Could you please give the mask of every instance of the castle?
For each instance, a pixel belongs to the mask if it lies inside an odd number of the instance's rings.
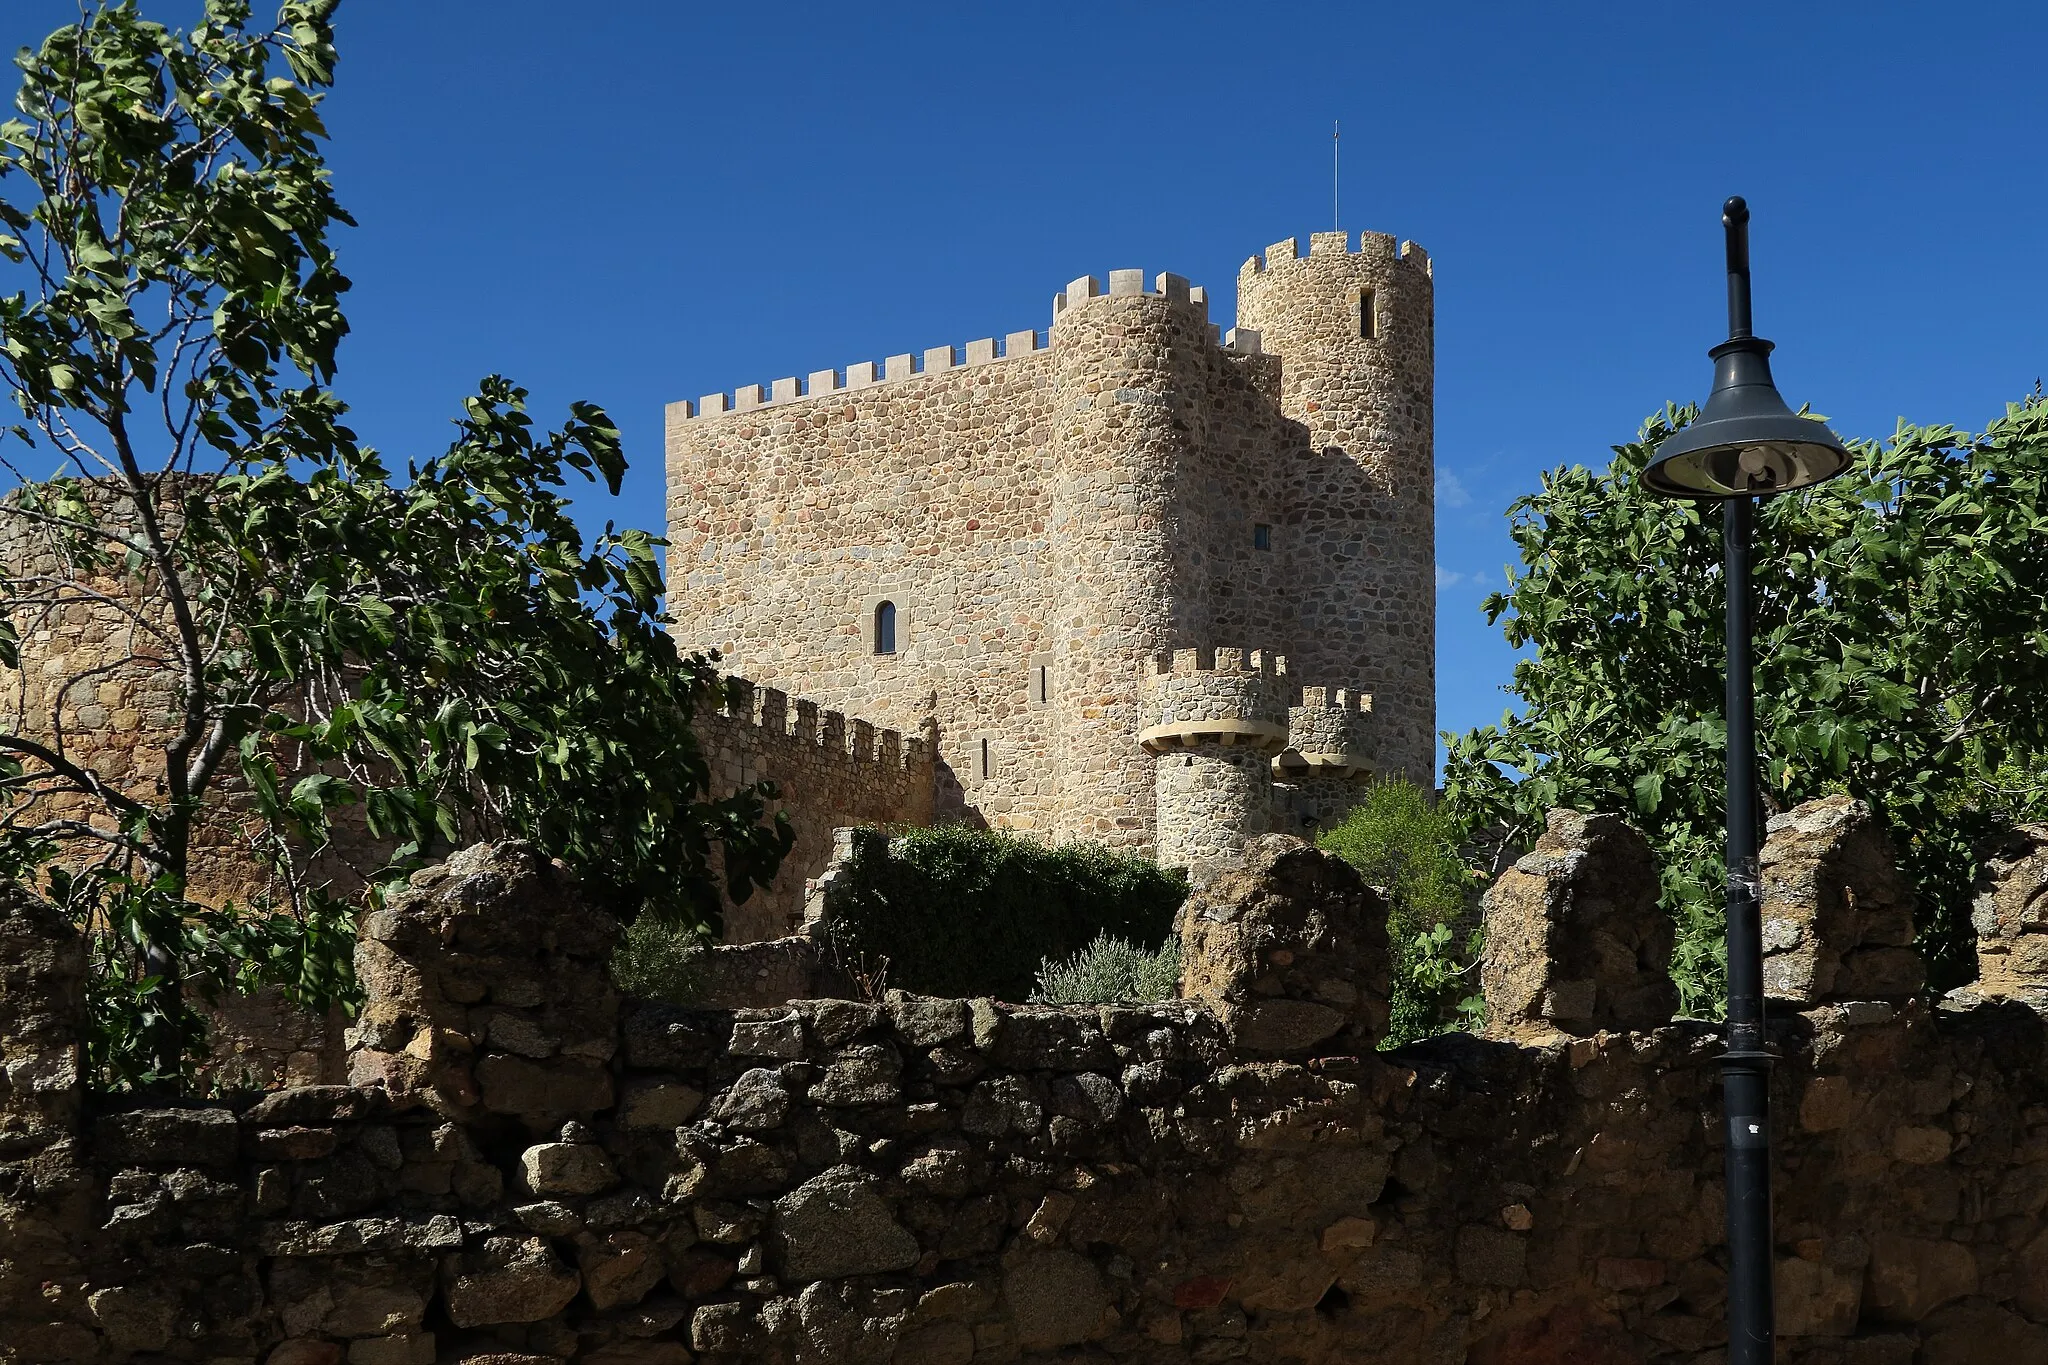
[[[1202,877],[1266,831],[1305,833],[1341,818],[1375,773],[1429,782],[1434,762],[1433,301],[1428,256],[1379,234],[1316,233],[1305,255],[1292,238],[1247,261],[1239,275],[1238,326],[1226,335],[1208,322],[1206,294],[1175,275],[1123,270],[1075,281],[1054,299],[1051,328],[828,370],[668,407],[669,606],[681,645],[719,650],[734,677],[695,723],[715,784],[724,791],[772,778],[797,839],[774,886],[727,911],[728,940],[779,938],[798,927],[808,881],[826,870],[836,827],[963,821],[1144,851]],[[12,726],[50,734],[122,780],[150,781],[147,752],[170,723],[161,661],[135,654],[121,584],[105,583],[101,606],[36,624],[33,668],[6,674]],[[232,803],[221,803],[195,853],[194,892],[203,901],[246,899],[262,875],[246,856]],[[0,561],[16,576],[62,570],[24,523],[0,534]],[[98,680],[92,691],[54,692],[81,668]]]
[[[891,758],[859,738],[850,764],[931,767],[934,795],[896,822],[958,817],[1057,839],[1092,838],[1202,871],[1260,832],[1309,828],[1340,818],[1373,773],[1430,781],[1434,761],[1433,290],[1427,253],[1383,234],[1330,232],[1275,244],[1240,269],[1236,329],[1212,326],[1205,293],[1178,276],[1126,270],[1076,280],[1054,298],[1050,328],[811,373],[667,408],[669,604],[683,646],[714,649],[778,711],[792,692],[830,709],[797,725],[801,738],[840,755],[849,715],[881,730]],[[782,931],[792,898],[780,887],[727,931],[736,938]],[[801,829],[833,817],[786,792]],[[805,846],[823,842],[810,830],[790,872],[813,876]]]

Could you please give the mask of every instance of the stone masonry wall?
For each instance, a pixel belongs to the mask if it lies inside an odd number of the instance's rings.
[[[714,796],[766,779],[775,781],[781,796],[769,808],[787,813],[797,839],[771,887],[726,910],[725,938],[729,943],[770,940],[796,933],[801,925],[807,883],[824,872],[833,854],[833,830],[847,826],[922,826],[932,822],[935,778],[929,744],[820,707],[742,678],[728,677],[723,705],[700,712],[694,726],[713,777]]]
[[[741,673],[910,734],[935,724],[940,779],[957,781],[968,809],[992,825],[1149,848],[1154,835],[1152,768],[1134,739],[1143,662],[1151,653],[1236,638],[1314,661],[1310,676],[1328,686],[1402,694],[1384,752],[1390,768],[1425,777],[1434,751],[1428,267],[1418,249],[1396,257],[1371,234],[1354,254],[1323,240],[1298,267],[1241,279],[1242,307],[1271,314],[1265,341],[1248,329],[1221,345],[1207,319],[1207,297],[1176,276],[1123,271],[1076,281],[1057,298],[1050,333],[1027,332],[904,356],[670,406],[668,430],[671,607],[685,645],[718,648]],[[1377,337],[1359,340],[1343,300],[1364,278],[1378,281]],[[874,613],[883,601],[896,608],[896,651],[875,654]]]
[[[991,823],[1050,829],[1056,805],[1051,759],[1053,709],[1037,700],[1035,667],[1048,665],[1054,594],[1046,582],[1051,352],[1021,332],[1003,357],[961,365],[955,348],[927,358],[925,370],[872,384],[853,366],[844,392],[815,391],[802,401],[716,411],[723,398],[670,408],[668,428],[669,605],[681,645],[718,648],[733,671],[906,734],[919,734],[928,716],[939,725],[938,759]],[[876,656],[871,635],[875,607],[886,599],[897,607],[896,653]],[[981,776],[982,742],[990,745],[990,776]]]
[[[1044,1008],[900,996],[707,1011],[615,999],[594,972],[614,931],[559,867],[521,846],[469,850],[394,899],[367,925],[354,1086],[304,1087],[216,1107],[79,1107],[62,1067],[77,967],[63,924],[11,909],[0,931],[65,969],[0,979],[5,1075],[33,1074],[0,1143],[0,1360],[415,1365],[1063,1362],[1466,1362],[1470,1365],[1709,1365],[1720,1360],[1723,1275],[1716,1029],[1701,1023],[1520,1038],[1451,1036],[1386,1054],[1372,1049],[1385,1018],[1383,906],[1344,864],[1277,836],[1189,905],[1191,1000],[1160,1005]],[[1932,1011],[1917,1002],[1833,1002],[1776,1021],[1778,1312],[1786,1365],[1955,1365],[2048,1358],[2048,1028],[2031,1008],[1990,1001]]]

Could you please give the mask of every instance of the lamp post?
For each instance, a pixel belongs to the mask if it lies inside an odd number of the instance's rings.
[[[1824,424],[1793,414],[1775,388],[1768,365],[1773,343],[1752,335],[1747,204],[1735,196],[1724,204],[1728,281],[1729,339],[1709,351],[1716,368],[1711,394],[1698,420],[1664,440],[1644,477],[1649,489],[1662,496],[1723,503],[1726,589],[1726,921],[1728,988],[1725,1049],[1721,1057],[1725,1122],[1726,1228],[1730,1259],[1728,1290],[1729,1365],[1770,1365],[1774,1354],[1773,1277],[1768,1086],[1772,1059],[1764,1040],[1750,574],[1753,499],[1809,487],[1841,473],[1849,463],[1848,451]]]

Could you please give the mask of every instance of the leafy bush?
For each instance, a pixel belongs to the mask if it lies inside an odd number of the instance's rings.
[[[1390,904],[1389,922],[1391,1017],[1387,1048],[1454,1029],[1476,1027],[1484,1015],[1475,977],[1482,940],[1474,896],[1474,878],[1460,858],[1456,824],[1421,789],[1406,781],[1393,779],[1377,783],[1344,821],[1321,834],[1318,845],[1355,866],[1367,882],[1386,891]]]
[[[702,930],[665,923],[655,916],[642,914],[626,927],[615,950],[611,966],[613,983],[622,994],[685,1005],[694,1002],[699,984],[699,967],[711,939]]]
[[[1177,937],[1169,936],[1159,949],[1151,952],[1129,941],[1104,933],[1085,949],[1064,960],[1048,958],[1039,969],[1031,1000],[1038,1003],[1069,1004],[1164,1001],[1175,997],[1180,973],[1180,945]]]
[[[1049,846],[1018,835],[952,825],[910,831],[891,839],[877,831],[862,831],[846,871],[848,889],[827,930],[836,958],[886,970],[887,985],[927,994],[961,997],[985,995],[1020,1001],[1029,997],[1041,963],[1078,954],[1104,933],[1137,944],[1165,940],[1188,890],[1184,873],[1161,869],[1147,859],[1086,843]]]

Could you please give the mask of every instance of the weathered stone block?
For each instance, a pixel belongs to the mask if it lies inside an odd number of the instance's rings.
[[[726,1092],[717,1098],[709,1112],[709,1118],[721,1124],[740,1132],[761,1132],[780,1127],[788,1118],[792,1097],[778,1072],[765,1068],[754,1068],[742,1074]]]
[[[1919,992],[1925,973],[1913,944],[1912,891],[1897,870],[1883,831],[1867,805],[1844,795],[1811,801],[1772,819],[1760,858],[1766,994],[1801,1006],[1833,1000],[1903,1000]]]
[[[693,1086],[679,1082],[642,1080],[628,1083],[619,1103],[619,1121],[622,1127],[633,1129],[653,1129],[674,1128],[687,1122],[702,1108],[704,1093]]]
[[[1024,1252],[1009,1259],[1003,1272],[1002,1295],[1018,1345],[1028,1350],[1044,1350],[1083,1343],[1103,1334],[1109,1324],[1103,1320],[1112,1300],[1098,1268],[1086,1258],[1069,1251]]]
[[[617,1177],[603,1148],[594,1144],[576,1143],[548,1143],[530,1147],[522,1155],[521,1166],[526,1188],[538,1195],[585,1195],[599,1192],[617,1183]]]
[[[449,1318],[457,1327],[469,1328],[495,1324],[540,1322],[565,1308],[582,1285],[579,1274],[562,1264],[546,1240],[537,1237],[517,1238],[500,1236],[488,1238],[479,1249],[450,1258],[442,1273],[444,1296]]]
[[[565,1058],[541,1062],[495,1053],[482,1059],[475,1067],[483,1107],[490,1112],[518,1116],[538,1127],[550,1127],[569,1115],[589,1115],[611,1106],[614,1092],[611,1074],[600,1065]]]
[[[1973,907],[1979,969],[1975,991],[1984,997],[2015,999],[2048,1011],[2048,824],[2023,825],[1994,840],[1979,852],[1982,871]]]
[[[581,1247],[578,1254],[583,1286],[593,1306],[601,1311],[639,1303],[667,1273],[655,1242],[644,1234],[630,1231],[613,1232]]]
[[[1486,948],[1481,974],[1490,1032],[1555,1029],[1575,1033],[1658,1026],[1671,1020],[1678,1001],[1667,972],[1673,937],[1669,920],[1658,907],[1659,879],[1647,842],[1618,816],[1552,810],[1535,848],[1500,876],[1485,897]]]
[[[905,1043],[913,1047],[928,1048],[956,1043],[967,1036],[970,1024],[969,1009],[964,1001],[912,996],[893,991],[888,1011],[896,1034]]]
[[[0,1061],[0,1157],[24,1153],[73,1134],[77,1126],[82,1085],[80,1057],[84,1023],[83,985],[87,966],[84,939],[54,906],[15,882],[0,882]]]
[[[803,1281],[888,1272],[915,1265],[921,1253],[916,1238],[897,1221],[879,1191],[874,1177],[842,1165],[813,1178],[779,1201],[770,1228],[770,1247],[784,1279]]]
[[[1345,862],[1286,835],[1267,835],[1253,842],[1242,859],[1188,898],[1179,922],[1183,959],[1181,996],[1208,1006],[1220,1018],[1234,1046],[1253,1055],[1370,1052],[1387,1026],[1386,904]]]
[[[226,1109],[146,1109],[102,1118],[95,1127],[95,1148],[100,1160],[123,1165],[163,1167],[168,1166],[223,1167],[234,1164],[240,1146],[240,1130],[234,1114]]]

